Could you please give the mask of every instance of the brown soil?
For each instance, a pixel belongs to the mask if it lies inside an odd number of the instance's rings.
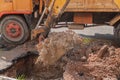
[[[75,33],[71,31],[68,31],[64,32],[60,32],[56,33],[56,32],[50,34],[46,40],[45,38],[45,41],[38,44],[37,46],[39,53],[40,56],[39,56],[37,61],[36,64],[39,64],[39,62],[43,62],[45,65],[49,65],[56,64],[54,63],[58,60],[69,51],[74,48],[76,47],[80,47],[81,42],[82,44],[82,38],[81,40],[80,36]]]
[[[22,74],[26,73],[25,75],[27,76],[27,80],[33,79],[34,80],[116,80],[119,78],[120,74],[120,54],[120,50],[119,48],[115,48],[111,42],[112,41],[102,40],[88,40],[89,43],[85,43],[86,40],[85,40],[75,33],[71,31],[65,31],[67,32],[51,33],[45,41],[38,44],[37,47],[37,48],[39,52],[39,56],[34,56],[32,55],[19,60],[15,65],[4,73],[4,75],[12,77],[15,77]],[[20,65],[25,65],[23,66]]]
[[[92,80],[107,80],[105,79],[110,80],[118,80],[118,79],[120,75],[120,68],[119,70],[120,64],[120,49],[115,49],[114,47],[110,47],[105,45],[105,46],[102,47],[98,52],[99,53],[94,54],[90,54],[89,57],[85,63],[84,61],[84,63],[80,61],[76,62],[77,61],[70,62],[67,64],[66,69],[64,75],[64,79],[66,80],[70,79],[68,80],[89,80],[87,79]]]

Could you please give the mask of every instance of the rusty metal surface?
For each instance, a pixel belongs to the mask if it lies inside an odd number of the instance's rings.
[[[35,39],[38,35],[46,31],[43,29],[39,28],[37,29],[33,29],[31,35],[31,40]]]
[[[92,13],[75,13],[74,16],[74,22],[78,24],[92,24],[93,20],[93,18]]]
[[[68,27],[69,29],[78,30],[83,30],[85,26],[86,25],[74,24],[73,25],[69,25]]]

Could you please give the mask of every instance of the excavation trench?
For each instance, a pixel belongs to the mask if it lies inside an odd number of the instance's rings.
[[[40,68],[35,69],[37,68],[36,67],[35,63],[38,57],[38,56],[39,55],[35,54],[29,52],[28,54],[30,54],[25,56],[21,58],[19,58],[17,59],[12,66],[5,70],[1,72],[1,75],[14,78],[18,78],[22,76],[26,77],[25,78],[25,80],[31,80],[29,79],[38,80],[45,80],[49,79],[47,80],[51,79],[53,80],[57,78],[61,78],[62,76],[63,71],[62,68],[61,68],[58,66],[50,66],[48,67],[47,65],[47,67],[41,64],[41,66],[36,66]]]
[[[3,75],[15,78],[19,77],[22,75],[24,75],[26,80],[31,80],[29,79],[38,80],[89,80],[98,80],[105,79],[116,80],[119,78],[120,74],[120,69],[119,71],[120,63],[120,59],[119,61],[120,53],[120,49],[113,46],[114,45],[111,41],[105,40],[91,39],[87,38],[83,38],[71,31],[65,31],[67,32],[51,33],[45,41],[38,44],[37,45],[38,54],[35,54],[31,52],[28,52],[28,54],[22,57],[15,60],[13,65],[9,68],[0,73]]]

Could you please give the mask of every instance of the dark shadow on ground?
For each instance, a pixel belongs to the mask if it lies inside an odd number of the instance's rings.
[[[7,51],[12,49],[16,47],[17,45],[10,44],[5,41],[1,36],[0,39],[0,49],[4,50],[2,51]]]
[[[110,34],[103,34],[95,33],[95,35],[94,36],[90,35],[80,34],[79,35],[83,37],[96,39],[103,40],[107,40],[113,43],[111,44],[116,47],[120,47],[120,44],[119,46],[118,42],[116,42],[114,35]]]
[[[92,38],[99,39],[103,39],[112,40],[113,42],[114,38],[115,40],[114,35],[108,34],[103,34],[95,33],[95,35],[91,35],[79,34],[80,35],[84,37]]]

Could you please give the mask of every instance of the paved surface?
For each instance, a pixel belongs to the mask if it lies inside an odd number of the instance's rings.
[[[88,27],[83,30],[72,30],[74,31],[82,36],[87,37],[98,38],[114,40],[113,33],[113,27],[109,26],[99,26],[95,27]],[[10,66],[12,64],[10,62],[15,59],[18,58],[18,57],[26,54],[26,50],[22,47],[24,46],[19,46],[13,49],[14,50],[6,51],[0,51],[0,69],[3,69]],[[65,31],[69,29],[64,27],[62,28],[56,28],[51,30],[52,32],[56,32]],[[34,49],[29,45],[29,46],[31,49],[30,50]]]
[[[101,39],[105,39],[114,40],[113,31],[113,27],[112,26],[102,25],[104,26],[100,26],[88,27],[82,30],[72,30],[74,31],[82,36],[87,37],[96,38]],[[56,32],[65,31],[69,29],[64,27],[63,28],[53,29],[52,28],[52,32]]]

